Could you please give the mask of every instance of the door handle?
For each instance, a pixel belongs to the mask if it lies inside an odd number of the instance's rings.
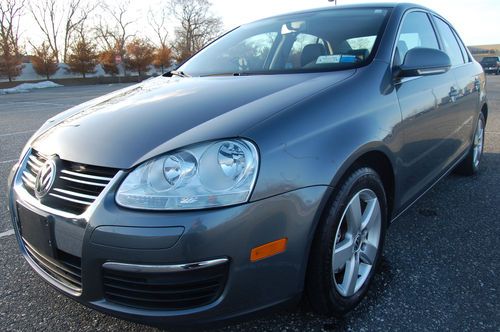
[[[459,96],[459,92],[455,87],[451,87],[449,94],[449,96],[451,100],[451,102],[455,102],[458,96]]]
[[[474,83],[475,92],[476,91],[480,91],[481,87],[481,81],[477,78],[475,78]]]

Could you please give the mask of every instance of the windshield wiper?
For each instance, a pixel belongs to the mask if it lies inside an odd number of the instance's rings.
[[[163,75],[166,77],[170,77],[174,76],[183,77],[192,77],[189,75],[182,71],[173,70]]]
[[[247,76],[254,75],[253,73],[249,72],[236,72],[232,73],[217,73],[211,74],[201,75],[201,77],[220,76]]]

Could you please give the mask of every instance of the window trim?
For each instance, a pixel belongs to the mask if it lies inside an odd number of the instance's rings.
[[[434,13],[430,16],[432,16],[432,20],[434,25],[436,25],[435,29],[439,39],[440,40],[442,45],[441,50],[442,51],[446,53],[448,53],[447,52],[444,45],[443,38],[437,26],[437,21],[434,20],[439,19],[449,28],[453,35],[456,42],[459,47],[460,51],[460,54],[462,54],[462,59],[464,62],[460,64],[456,64],[454,65],[452,64],[451,68],[457,68],[465,65],[469,63],[470,61],[470,57],[468,56],[469,61],[467,61],[464,54],[463,53],[461,45],[461,40],[460,42],[457,38],[457,34],[458,35],[451,24],[445,19],[438,15]]]

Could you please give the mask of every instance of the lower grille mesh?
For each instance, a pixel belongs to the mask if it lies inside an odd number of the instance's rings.
[[[105,297],[109,301],[128,306],[145,309],[164,310],[180,310],[194,308],[212,303],[220,296],[224,288],[228,269],[228,263],[216,266],[197,270],[166,273],[152,273],[148,274],[117,271],[103,268],[103,284]]]
[[[29,256],[36,264],[55,279],[65,286],[76,292],[81,292],[82,288],[81,277],[81,259],[77,257],[64,252],[60,250],[57,250],[57,259],[46,256],[40,253],[27,242],[23,240],[24,245]]]

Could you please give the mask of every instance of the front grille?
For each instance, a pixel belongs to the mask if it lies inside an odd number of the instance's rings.
[[[117,169],[94,166],[71,162],[63,160],[58,160],[57,167],[56,179],[53,186],[48,193],[42,200],[42,204],[62,211],[80,215],[89,207],[117,173]],[[32,149],[28,159],[25,168],[22,173],[22,179],[25,189],[34,197],[35,180],[39,170],[49,158]]]
[[[105,297],[108,301],[136,308],[155,310],[179,310],[195,308],[212,303],[220,296],[224,288],[228,270],[228,263],[197,270],[165,273],[143,273],[116,271],[103,268],[103,285]]]
[[[76,292],[80,293],[82,288],[81,277],[81,260],[80,258],[59,250],[56,251],[57,259],[46,256],[40,253],[27,242],[23,238],[23,243],[30,258],[42,269],[48,274],[65,286]]]

